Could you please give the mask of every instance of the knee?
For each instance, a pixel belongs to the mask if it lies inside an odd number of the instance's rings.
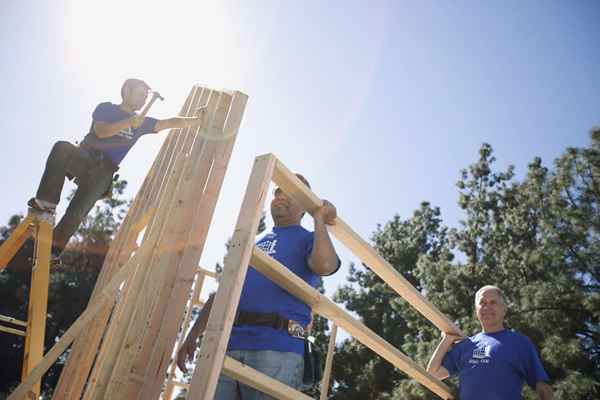
[[[66,141],[59,141],[54,144],[50,153],[49,159],[56,160],[66,160],[73,146],[72,144]]]

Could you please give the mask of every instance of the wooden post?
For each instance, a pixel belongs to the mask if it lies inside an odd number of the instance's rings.
[[[223,275],[214,301],[200,353],[197,366],[192,377],[188,398],[193,399],[209,400],[213,399],[228,343],[235,313],[239,300],[248,265],[254,245],[255,237],[275,163],[275,158],[271,154],[256,158],[254,165],[231,242],[229,252],[225,260]]]
[[[327,398],[329,387],[333,359],[337,334],[337,325],[333,322],[329,342],[324,371],[320,386],[320,400],[326,400]]]
[[[97,297],[104,287],[118,271],[123,267],[137,247],[136,240],[139,234],[146,224],[154,204],[159,196],[163,181],[169,170],[168,166],[180,135],[178,130],[172,130],[168,135],[129,211],[114,240],[110,247],[90,300],[90,304],[97,301]],[[74,344],[66,364],[63,370],[53,397],[54,400],[68,400],[81,397],[112,311],[112,305],[101,310],[90,326]],[[186,115],[196,87],[192,89],[179,115]],[[145,224],[140,223],[146,220]]]

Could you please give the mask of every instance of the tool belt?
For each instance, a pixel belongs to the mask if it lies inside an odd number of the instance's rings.
[[[270,327],[277,330],[286,330],[290,336],[303,339],[305,334],[305,329],[298,322],[284,318],[274,313],[264,313],[240,311],[235,315],[234,326],[247,325],[256,325]]]
[[[118,165],[114,164],[114,162],[101,151],[89,146],[84,143],[80,143],[79,147],[87,152],[91,156],[93,160],[97,162],[102,169],[109,171],[115,172],[119,169]]]
[[[114,162],[101,151],[80,142],[79,147],[89,154],[95,165],[89,172],[88,179],[93,179],[94,175],[106,172],[114,175],[106,190],[100,198],[112,198],[112,191],[114,183],[118,180],[119,176],[118,174],[113,174],[120,168]],[[68,174],[67,178],[74,181],[78,186],[79,183],[77,178]]]

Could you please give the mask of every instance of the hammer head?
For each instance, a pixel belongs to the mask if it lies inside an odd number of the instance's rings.
[[[153,91],[152,94],[154,98],[157,98],[161,100],[162,101],[164,101],[164,99],[160,94],[159,92],[155,91]]]

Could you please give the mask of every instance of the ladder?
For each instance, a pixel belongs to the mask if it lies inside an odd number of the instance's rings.
[[[44,212],[30,208],[27,216],[16,228],[10,236],[0,247],[0,270],[4,269],[28,239],[33,236],[34,242],[34,251],[29,298],[28,304],[27,321],[22,321],[8,316],[0,315],[0,323],[13,325],[17,328],[0,325],[0,332],[8,333],[25,337],[24,358],[22,372],[22,381],[33,370],[43,357],[48,297],[49,275],[52,235],[54,223],[54,213]],[[29,393],[29,398],[39,399],[40,391],[40,382],[37,382]]]

